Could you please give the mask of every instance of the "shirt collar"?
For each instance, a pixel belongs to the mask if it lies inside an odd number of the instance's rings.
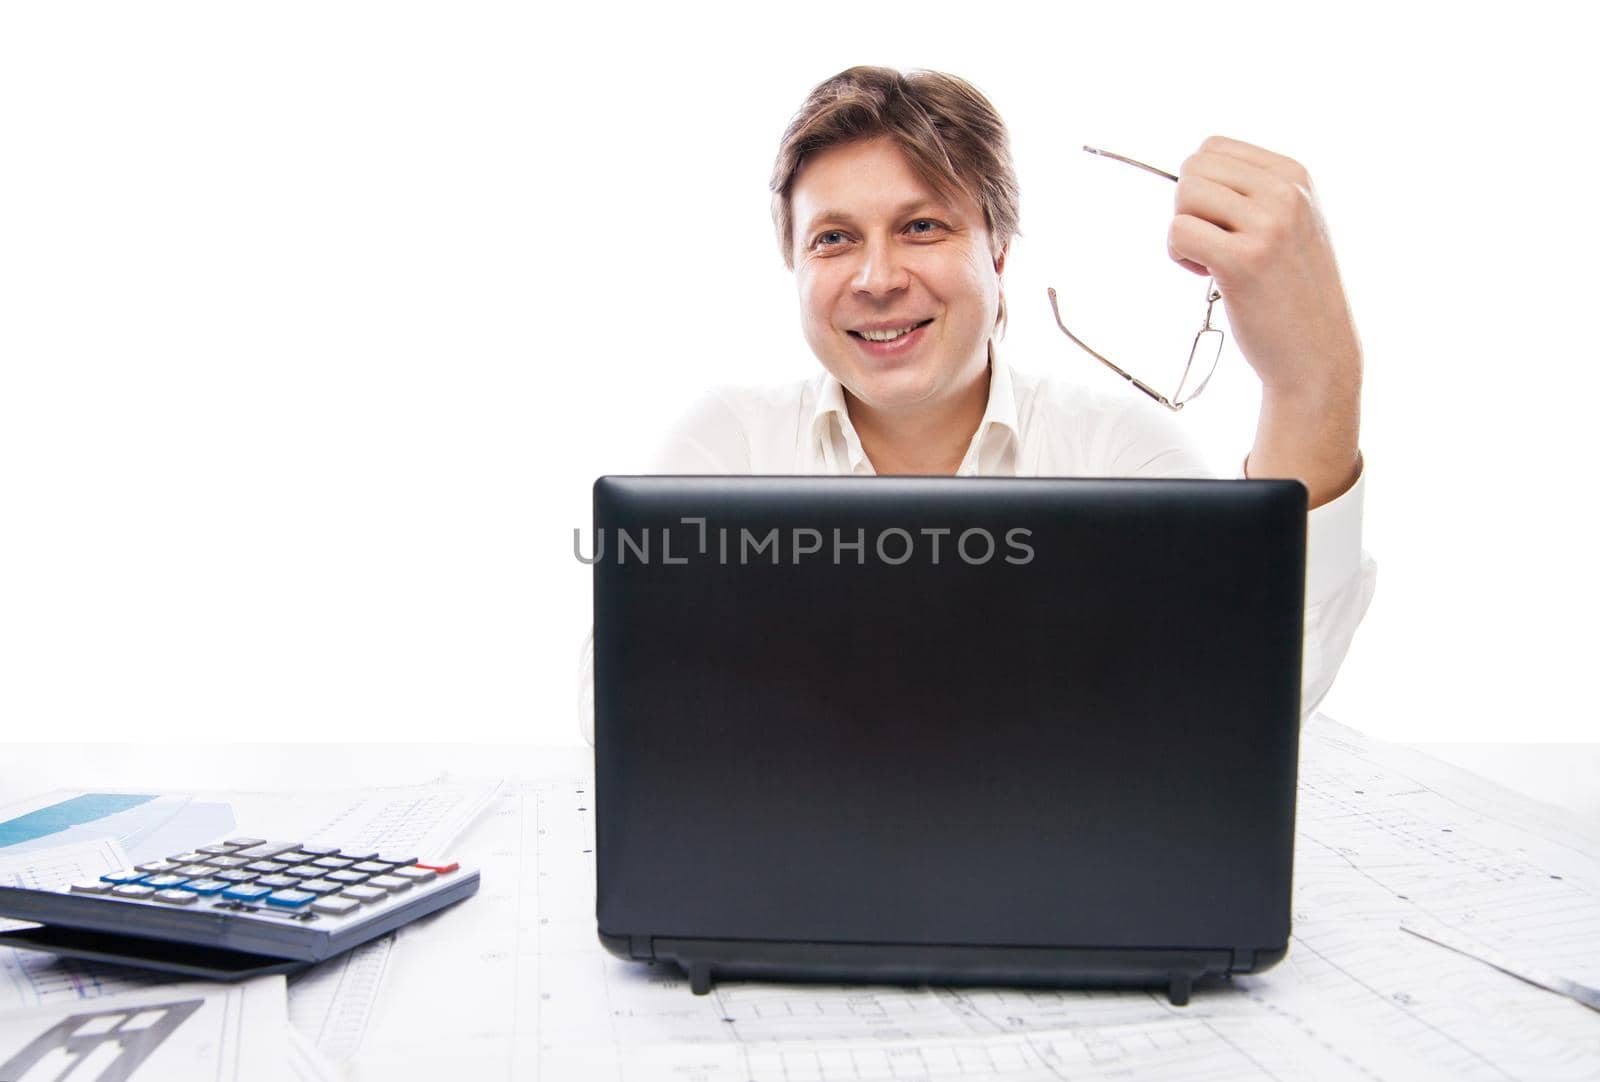
[[[814,446],[818,448],[829,473],[854,473],[865,463],[866,457],[858,436],[849,418],[843,386],[831,373],[824,370],[820,373],[815,404],[811,419],[811,438]]]
[[[1009,365],[997,357],[990,346],[989,389],[986,408],[958,471],[958,475],[999,473],[1007,449],[1021,447],[1014,388]],[[854,473],[870,467],[856,431],[850,420],[843,385],[825,369],[820,375],[810,423],[811,438],[830,472]]]

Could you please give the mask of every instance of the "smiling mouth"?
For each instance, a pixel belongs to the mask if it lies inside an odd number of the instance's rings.
[[[930,318],[919,322],[912,323],[900,328],[869,331],[863,331],[849,330],[848,334],[862,340],[876,342],[888,342],[913,332],[933,322]]]

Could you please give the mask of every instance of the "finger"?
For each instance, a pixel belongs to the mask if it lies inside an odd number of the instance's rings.
[[[1284,178],[1267,169],[1221,152],[1200,150],[1182,162],[1179,172],[1180,179],[1191,176],[1202,177],[1225,185],[1241,195],[1248,197],[1259,197],[1270,190],[1285,183]]]
[[[1247,142],[1213,134],[1202,141],[1200,149],[1228,155],[1293,180],[1306,172],[1302,165],[1293,159]]]
[[[1228,259],[1229,253],[1234,246],[1233,235],[1214,223],[1190,214],[1181,214],[1174,217],[1168,229],[1167,245],[1169,257],[1180,265],[1195,273],[1214,274],[1214,268]]]
[[[1260,205],[1227,185],[1201,175],[1186,175],[1179,178],[1175,199],[1175,213],[1179,215],[1191,215],[1207,220],[1231,232],[1240,232],[1260,225],[1265,215]]]

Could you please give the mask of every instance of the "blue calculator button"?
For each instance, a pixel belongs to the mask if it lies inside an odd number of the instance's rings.
[[[315,893],[298,890],[280,890],[267,896],[266,902],[271,905],[293,908],[302,906],[318,897]]]
[[[134,883],[143,879],[146,873],[131,869],[111,872],[105,874],[100,877],[102,881],[115,884]]]
[[[237,884],[223,891],[221,895],[225,898],[242,901],[254,901],[270,893],[270,888],[258,886],[251,884]]]

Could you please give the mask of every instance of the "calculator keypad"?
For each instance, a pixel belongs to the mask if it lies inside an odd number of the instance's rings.
[[[177,862],[166,860],[137,865],[136,870],[147,873],[161,873],[175,870],[181,866]]]
[[[173,888],[186,881],[190,877],[172,874],[156,874],[146,876],[142,883],[160,890]]]
[[[324,897],[312,903],[311,907],[315,912],[337,916],[346,915],[359,909],[361,904],[358,900],[341,897]]]
[[[366,850],[344,851],[331,847],[239,837],[101,876],[99,880],[71,885],[69,893],[101,895],[175,907],[193,906],[204,900],[212,909],[301,921],[353,915],[392,896],[429,883],[458,869],[455,863],[420,864],[415,857],[384,854]]]
[[[297,889],[310,892],[319,896],[338,892],[344,888],[345,884],[319,879],[304,879],[295,881]]]
[[[343,850],[314,843],[240,836],[159,858],[159,851],[138,848],[128,866],[50,888],[0,884],[0,915],[29,921],[45,931],[19,930],[7,942],[64,956],[103,958],[151,969],[232,980],[248,972],[287,972],[328,959],[470,896],[479,888],[479,871],[423,856],[424,865],[398,847],[381,854],[360,844]]]
[[[275,857],[281,854],[298,850],[301,843],[297,842],[257,842],[256,844],[235,851],[234,855],[251,860],[263,860]]]
[[[253,901],[261,898],[271,893],[271,888],[250,884],[237,884],[228,888],[222,892],[222,897],[239,901]]]
[[[228,882],[220,879],[203,878],[189,880],[178,888],[199,895],[210,895],[219,893],[231,886]]]
[[[296,890],[280,890],[269,894],[265,899],[268,904],[283,907],[299,907],[315,900],[318,897],[314,893]]]

